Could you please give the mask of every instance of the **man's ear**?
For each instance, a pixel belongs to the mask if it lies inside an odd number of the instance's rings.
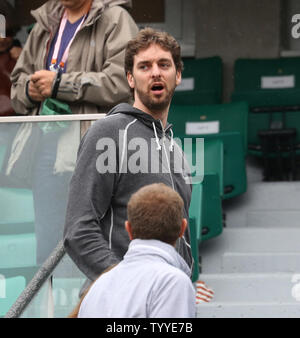
[[[127,80],[129,85],[131,89],[134,89],[135,87],[135,83],[134,78],[131,72],[128,71],[127,74]]]
[[[133,238],[132,234],[132,230],[131,225],[129,221],[125,221],[125,228],[128,233],[130,240],[134,239]]]
[[[179,236],[180,237],[182,237],[183,236],[187,226],[187,221],[184,217],[182,220],[181,226],[181,230]]]
[[[182,76],[182,72],[181,71],[177,71],[176,74],[176,86],[178,86],[181,82]]]

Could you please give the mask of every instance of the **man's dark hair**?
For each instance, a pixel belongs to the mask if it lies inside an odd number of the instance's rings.
[[[176,69],[176,71],[183,71],[183,63],[181,59],[181,49],[176,39],[166,32],[157,31],[152,28],[145,28],[140,31],[136,37],[128,42],[125,53],[125,73],[132,73],[134,61],[134,56],[138,54],[142,50],[147,49],[150,45],[154,44],[158,44],[163,49],[170,52],[172,56]]]

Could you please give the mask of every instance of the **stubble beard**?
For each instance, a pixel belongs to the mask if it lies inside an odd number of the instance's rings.
[[[165,110],[169,105],[173,96],[176,87],[175,86],[169,90],[165,89],[167,92],[164,99],[160,101],[160,98],[152,98],[151,95],[142,91],[137,88],[136,90],[140,100],[146,108],[153,112],[161,112]]]

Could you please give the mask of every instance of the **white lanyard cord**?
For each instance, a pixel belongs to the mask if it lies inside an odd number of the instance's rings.
[[[62,37],[67,21],[67,14],[65,10],[59,29],[59,31],[58,35],[53,54],[51,62],[50,69],[52,71],[56,71],[58,70],[54,68],[57,62],[57,59],[61,43]],[[76,30],[73,36],[69,42],[64,52],[61,60],[58,66],[58,68],[63,69],[66,61],[68,57],[70,47],[77,33],[81,27],[85,20],[87,16],[87,14],[86,14],[81,21]]]

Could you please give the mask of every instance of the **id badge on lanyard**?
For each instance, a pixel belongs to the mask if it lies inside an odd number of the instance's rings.
[[[59,29],[58,36],[55,46],[51,62],[51,64],[49,67],[50,71],[58,72],[62,72],[63,70],[69,54],[69,50],[72,43],[78,31],[79,31],[87,16],[87,14],[83,17],[75,32],[73,36],[69,42],[64,52],[61,60],[59,64],[57,66],[57,59],[62,40],[62,36],[67,22],[67,14],[65,10]]]

